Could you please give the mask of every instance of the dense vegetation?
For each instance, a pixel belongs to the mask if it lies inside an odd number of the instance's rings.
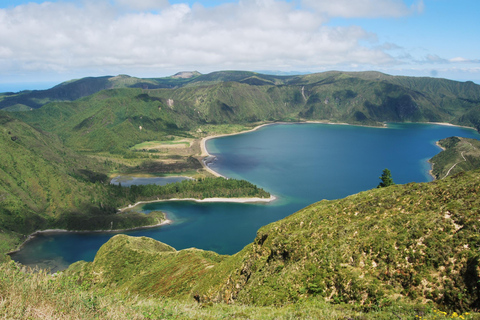
[[[135,212],[124,214],[117,214],[118,208],[138,201],[173,198],[244,197],[270,197],[268,193],[245,181],[207,178],[196,181],[190,180],[165,186],[133,186],[129,188],[110,185],[107,173],[114,168],[123,169],[117,163],[102,161],[76,153],[64,146],[61,140],[54,135],[40,131],[10,116],[6,113],[0,111],[0,197],[0,249],[2,254],[11,249],[28,234],[40,229],[55,228],[64,228],[74,230],[121,229],[156,224],[164,217],[160,214],[145,215]]]
[[[122,288],[146,296],[182,297],[203,303],[216,302],[240,303],[263,306],[280,305],[317,299],[335,304],[348,304],[355,310],[376,310],[400,305],[430,302],[432,307],[437,306],[460,312],[478,310],[480,298],[480,257],[477,249],[480,244],[478,213],[480,184],[480,171],[461,174],[429,183],[398,185],[366,191],[343,199],[316,203],[284,219],[261,228],[254,242],[233,256],[221,256],[200,250],[176,250],[151,240],[131,238],[126,236],[115,237],[102,247],[92,263],[80,262],[70,270],[88,284],[101,288]]]
[[[445,177],[451,175],[464,171],[472,170],[480,168],[480,141],[473,139],[458,137],[451,137],[439,141],[438,143],[444,150],[429,160],[433,164],[432,173],[437,180]]]

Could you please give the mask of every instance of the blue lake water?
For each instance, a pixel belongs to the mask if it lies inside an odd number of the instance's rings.
[[[283,124],[263,127],[256,131],[233,136],[218,138],[207,141],[207,150],[218,159],[211,164],[211,168],[230,178],[245,179],[265,189],[278,197],[277,201],[267,204],[171,202],[164,202],[144,205],[143,211],[162,210],[175,223],[164,227],[123,232],[132,236],[147,236],[166,243],[178,249],[193,247],[214,251],[223,254],[234,254],[253,241],[259,227],[283,218],[315,202],[325,199],[336,199],[376,187],[383,169],[388,168],[397,184],[432,181],[428,171],[431,167],[426,161],[442,150],[434,142],[447,137],[456,136],[480,139],[480,135],[474,130],[459,127],[422,124],[389,124],[387,128],[380,128],[319,124]],[[114,233],[57,233],[39,235],[12,258],[27,265],[38,265],[56,270],[61,269],[78,260],[92,261],[98,248],[111,237]]]

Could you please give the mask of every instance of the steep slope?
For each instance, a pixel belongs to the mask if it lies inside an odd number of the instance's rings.
[[[290,302],[309,295],[320,296],[332,302],[356,303],[369,307],[387,305],[398,298],[408,300],[431,300],[438,304],[460,309],[477,309],[480,304],[480,290],[478,282],[480,275],[479,255],[477,249],[480,239],[476,230],[480,227],[477,210],[480,203],[477,194],[480,190],[479,173],[475,171],[431,183],[402,185],[368,191],[337,201],[325,201],[312,205],[285,219],[260,229],[254,243],[232,258],[239,262],[234,270],[228,268],[216,270],[217,285],[209,286],[216,281],[209,279],[198,286],[201,296],[206,299],[262,304],[278,304]]]
[[[480,168],[480,141],[461,137],[451,137],[439,141],[438,145],[442,147],[443,151],[436,155],[428,161],[433,164],[432,174],[438,179],[464,171],[472,170]]]
[[[89,278],[100,286],[110,287],[120,291],[127,291],[149,295],[153,294],[174,297],[184,296],[189,294],[194,283],[207,274],[209,270],[222,261],[225,257],[212,252],[194,249],[189,249],[178,251],[167,245],[146,237],[135,238],[124,235],[117,235],[101,247],[94,261],[80,273],[85,277]],[[79,268],[73,264],[72,269]],[[159,281],[150,281],[154,278]]]
[[[11,117],[7,113],[0,112],[0,177],[0,227],[2,231],[14,232],[22,235],[50,225],[51,221],[62,214],[75,208],[81,209],[83,205],[95,203],[97,197],[102,195],[101,184],[95,182],[106,181],[107,176],[98,172],[104,169],[100,164],[79,156],[64,146],[56,136],[39,131],[24,123]]]
[[[477,249],[480,244],[479,199],[476,194],[480,191],[480,170],[429,183],[400,185],[363,192],[343,199],[316,203],[284,219],[261,228],[254,242],[235,255],[218,260],[200,277],[184,278],[183,287],[192,288],[189,293],[194,300],[262,305],[283,305],[313,296],[334,303],[349,303],[368,310],[402,302],[408,303],[432,301],[447,308],[459,310],[471,310],[480,308],[480,256]],[[103,278],[93,281],[102,286],[122,285],[123,281],[114,279],[116,274],[130,274],[131,267],[112,262],[128,255],[129,247],[123,245],[113,238],[97,255],[94,263],[82,263],[84,279],[101,272]],[[135,292],[170,295],[162,289],[177,281],[174,277],[164,276],[162,272],[149,272],[156,269],[156,264],[142,264],[142,273],[128,279],[129,288],[135,288]],[[184,260],[177,262],[163,254],[162,264],[174,270],[185,267]],[[192,260],[191,270],[205,271],[205,261]],[[150,283],[148,292],[142,290],[141,283]],[[207,254],[196,251],[197,259]],[[181,256],[180,252],[170,257]],[[143,261],[139,256],[134,261]]]

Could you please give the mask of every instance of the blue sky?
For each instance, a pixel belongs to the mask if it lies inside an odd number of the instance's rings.
[[[206,73],[218,70],[266,70],[288,72],[319,72],[331,70],[359,71],[374,70],[396,75],[431,76],[463,81],[471,80],[480,83],[480,0],[470,0],[277,0],[184,1],[180,0],[84,0],[43,1],[3,0],[0,4],[0,88],[17,83],[57,82],[88,76],[127,74],[140,77],[158,77],[171,75],[179,71],[194,70]]]

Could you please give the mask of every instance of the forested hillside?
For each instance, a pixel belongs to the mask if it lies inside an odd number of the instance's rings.
[[[478,142],[453,137],[439,143],[448,150],[434,159],[434,174],[441,179],[431,183],[398,185],[363,192],[343,199],[316,203],[284,219],[261,228],[253,242],[233,256],[221,256],[211,252],[193,249],[179,251],[150,239],[116,236],[103,246],[92,263],[78,262],[57,279],[41,274],[29,278],[14,264],[0,265],[0,297],[10,296],[6,313],[20,318],[36,307],[25,291],[38,292],[38,303],[49,305],[45,298],[56,292],[68,292],[71,297],[61,296],[63,309],[52,314],[75,313],[71,306],[81,300],[82,316],[103,317],[110,313],[99,301],[107,301],[120,310],[125,298],[130,312],[137,318],[207,317],[204,309],[218,302],[246,305],[238,312],[230,306],[214,308],[214,317],[260,318],[257,312],[294,317],[352,318],[360,313],[393,310],[397,318],[413,319],[421,303],[431,315],[435,307],[458,312],[480,309],[479,206],[480,170],[456,174],[454,170],[469,170],[477,165]],[[268,193],[245,181],[205,178],[163,186],[115,186],[109,184],[109,173],[164,173],[171,169],[198,171],[200,155],[199,139],[213,133],[238,132],[262,123],[282,121],[323,121],[380,126],[387,122],[446,122],[480,128],[480,86],[470,82],[462,83],[443,79],[399,77],[373,72],[329,72],[299,76],[277,76],[239,71],[222,71],[204,75],[186,72],[168,78],[142,79],[127,76],[88,78],[66,82],[48,90],[1,94],[0,102],[0,119],[0,255],[16,246],[36,229],[63,228],[74,230],[110,230],[157,224],[165,218],[159,211],[147,215],[133,211],[118,215],[118,208],[140,201],[176,198],[239,197],[270,197]],[[176,307],[168,308],[148,299],[159,296],[184,303],[181,315]],[[186,146],[182,154],[167,151],[170,142]],[[146,141],[160,147],[156,149],[141,147]]]

